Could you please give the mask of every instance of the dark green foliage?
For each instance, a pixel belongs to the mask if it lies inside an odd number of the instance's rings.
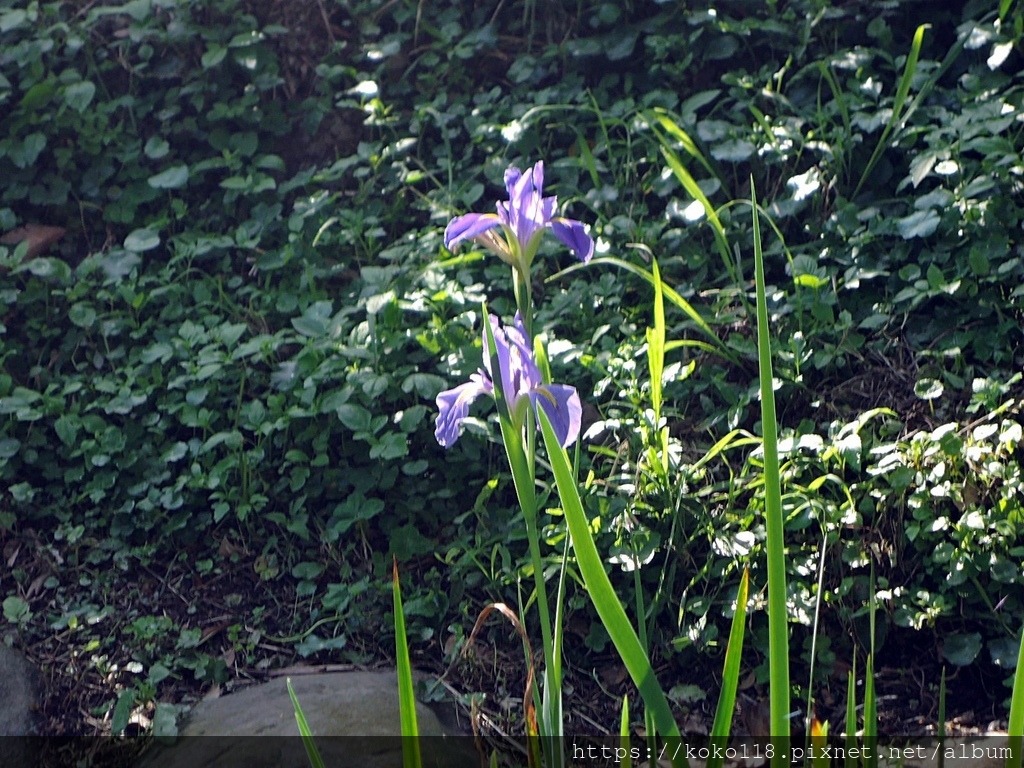
[[[751,175],[773,230],[764,237],[775,350],[794,621],[810,624],[825,541],[825,650],[819,658],[849,658],[867,602],[868,564],[874,558],[890,623],[958,637],[944,652],[951,663],[1002,661],[1009,632],[1000,618],[1024,610],[1019,564],[1022,277],[1020,180],[1024,90],[1019,80],[1021,25],[979,3],[940,12],[929,4],[739,3],[711,10],[678,3],[458,3],[324,4],[328,16],[274,16],[272,2],[139,0],[118,6],[0,2],[0,232],[34,221],[68,228],[66,238],[44,255],[24,261],[25,246],[0,247],[0,536],[38,536],[68,563],[28,604],[24,571],[2,584],[6,620],[17,632],[49,632],[42,617],[91,627],[118,575],[178,563],[203,577],[232,570],[216,545],[226,537],[245,543],[249,575],[281,592],[291,620],[273,626],[304,654],[343,649],[349,637],[387,627],[387,553],[411,562],[406,601],[414,642],[467,631],[479,600],[508,595],[525,571],[524,535],[486,406],[449,453],[433,441],[434,396],[479,367],[479,302],[507,316],[513,305],[506,265],[467,248],[452,258],[440,238],[452,214],[493,209],[506,167],[546,160],[548,187],[571,216],[591,223],[604,251],[646,268],[653,254],[666,281],[705,316],[726,351],[670,344],[709,339],[670,305],[663,413],[671,432],[672,473],[655,472],[643,330],[652,323],[650,286],[607,265],[556,274],[572,257],[542,248],[538,325],[546,330],[557,380],[575,383],[590,406],[581,477],[594,470],[584,498],[612,568],[640,569],[653,645],[672,653],[718,652],[742,565],[750,561],[756,590],[764,578],[758,457],[746,435],[758,431],[748,207]],[[119,634],[148,673],[143,699],[171,672],[213,682],[225,673],[157,610],[133,608]],[[904,113],[871,162],[888,120],[916,27],[930,21]],[[727,248],[665,162],[674,154],[719,214]],[[561,554],[565,527],[557,511],[542,521],[553,564]],[[233,644],[253,660],[259,641],[235,625]],[[343,616],[347,633],[309,628]],[[608,639],[592,628],[585,646],[598,652]],[[119,723],[133,701],[116,698]]]

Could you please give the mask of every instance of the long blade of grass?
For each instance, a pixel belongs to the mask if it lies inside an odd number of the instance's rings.
[[[819,630],[823,595],[825,562],[828,541],[827,530],[823,523],[821,546],[819,553],[817,589],[815,604],[815,610],[812,624],[810,660],[807,689],[807,716],[811,725],[814,720],[814,687],[815,679],[814,675],[816,666],[818,635]],[[817,479],[825,480],[828,476]]]
[[[577,137],[577,145],[585,167],[589,173],[592,185],[596,190],[601,188],[601,180],[596,168],[596,163],[586,137],[581,132]]]
[[[687,192],[702,205],[713,233],[717,249],[722,259],[727,272],[734,284],[739,284],[740,277],[736,266],[733,262],[731,253],[723,225],[715,209],[696,181],[672,150],[662,144],[661,149],[670,169]]]
[[[754,117],[766,138],[776,149],[779,147],[779,142],[766,115],[754,105],[749,105],[748,109]]]
[[[856,649],[852,661],[851,670],[848,674],[847,700],[845,720],[845,748],[844,764],[845,768],[858,768],[858,759],[854,756],[857,743],[857,716],[856,693]]]
[[[717,179],[718,175],[713,168],[690,135],[683,129],[662,109],[656,108],[648,113],[667,133],[677,140],[687,153],[701,164],[708,173]]]
[[[855,198],[881,156],[891,133],[905,118],[903,111],[917,67],[925,30],[931,26],[923,23],[917,28],[912,42],[911,49],[906,60],[903,73],[894,100],[891,116],[880,137],[868,162],[865,166],[859,181],[852,196]]]
[[[1008,724],[1009,745],[1011,753],[1006,763],[1007,768],[1020,768],[1022,761],[1022,738],[1024,738],[1024,632],[1023,634],[1016,667]]]
[[[770,706],[771,739],[780,739],[782,748],[776,750],[772,765],[783,765],[782,755],[788,742],[790,701],[788,630],[783,516],[771,353],[763,260],[756,194],[751,178],[756,296],[757,332],[763,441],[768,588]]]
[[[398,684],[399,704],[404,768],[422,768],[422,762],[411,663],[408,646],[401,593],[397,558],[393,558],[393,593],[394,619],[396,638],[396,660]]]
[[[865,677],[864,708],[864,719],[862,741],[863,745],[869,749],[865,762],[866,768],[874,768],[877,764],[877,706],[874,676],[874,657],[870,653],[866,661]]]
[[[874,675],[874,660],[876,656],[876,610],[877,606],[875,566],[873,558],[870,565],[869,590],[869,632],[870,652],[867,659],[866,667],[864,709],[863,743],[871,748],[865,762],[866,768],[875,768],[877,764],[877,702]]]
[[[563,706],[561,681],[562,673],[564,600],[569,552],[569,544],[565,542],[562,557],[555,606],[555,614],[553,636],[553,656],[548,662],[552,668],[550,672],[545,670],[547,676],[542,698],[544,716],[550,722],[552,729],[548,734],[558,737],[547,742],[549,749],[557,749],[561,754],[562,746]]]
[[[722,437],[709,449],[707,454],[702,456],[689,468],[694,471],[716,458],[727,450],[746,445],[760,445],[762,441],[742,429],[733,429]]]
[[[817,65],[820,72],[827,83],[832,94],[833,100],[838,107],[846,135],[851,134],[851,121],[848,107],[844,96],[832,71],[830,62],[826,61],[819,61]]]
[[[725,658],[722,687],[711,732],[711,742],[712,746],[706,768],[720,768],[723,763],[723,754],[713,747],[718,746],[724,748],[728,743],[738,687],[745,630],[746,609],[749,589],[749,572],[744,568],[737,594],[735,611],[733,616]],[[750,734],[757,737],[761,734]]]
[[[608,123],[605,112],[596,96],[591,91],[589,94],[592,111],[597,120],[603,145],[607,149],[612,147],[612,142],[608,127]],[[598,180],[594,180],[594,187],[599,188],[602,186]],[[621,124],[621,120],[617,120],[613,119],[616,124]],[[592,175],[592,179],[597,179],[596,175]],[[584,137],[585,142],[587,137]]]
[[[760,445],[761,441],[740,429],[734,429],[718,440],[696,463],[691,466],[691,470],[695,471],[711,461],[728,449],[743,447],[749,445],[755,446]]]
[[[652,261],[652,269],[654,292],[653,314],[654,326],[647,329],[648,353],[648,364],[650,379],[652,408],[654,412],[656,429],[660,418],[662,399],[662,382],[664,367],[665,344],[666,340],[663,289],[659,268],[656,261]]]
[[[544,440],[571,538],[577,564],[595,609],[640,693],[647,708],[652,711],[658,732],[675,747],[682,743],[681,733],[674,719],[667,699],[656,679],[648,657],[619,600],[606,572],[594,541],[589,522],[584,511],[567,453],[561,446],[544,411],[540,409],[538,413]],[[683,749],[674,749],[670,751],[674,765],[680,768],[688,765]]]
[[[902,119],[905,124],[911,116],[926,101],[932,89],[943,77],[963,51],[970,37],[970,32],[964,32],[958,35],[957,41],[953,44],[940,64],[922,86],[907,108]]]
[[[938,737],[938,764],[937,768],[944,768],[946,724],[946,681],[945,666],[943,666],[940,678],[938,709],[938,721],[937,725]]]
[[[306,753],[312,768],[326,768],[311,733],[309,726],[293,688],[290,678],[286,678],[286,685],[293,707],[298,727]]]
[[[631,749],[631,742],[629,726],[629,708],[628,695],[624,695],[620,723],[620,744],[625,756],[621,762],[621,768],[632,768]]]
[[[719,355],[721,351],[721,348],[696,339],[683,339],[679,340],[674,340],[666,342],[665,349],[666,354],[676,349],[690,347],[706,352],[710,354]]]
[[[662,287],[663,297],[684,312],[702,333],[709,338],[714,345],[716,353],[733,362],[738,362],[738,358],[718,337],[697,310],[676,291],[669,285],[663,282]],[[637,265],[617,257],[606,256],[591,259],[587,264],[577,263],[568,267],[552,276],[549,280],[569,274],[579,269],[593,267],[614,266],[642,278],[653,286],[655,281],[654,274]]]
[[[657,261],[652,260],[653,287],[654,286],[653,328],[647,328],[648,360],[653,416],[653,428],[657,443],[659,456],[658,470],[663,479],[667,477],[669,456],[668,445],[668,427],[661,428],[662,384],[664,369],[666,335],[663,288]]]

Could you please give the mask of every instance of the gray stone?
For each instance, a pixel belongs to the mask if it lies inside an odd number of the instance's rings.
[[[38,715],[35,710],[41,695],[41,677],[37,669],[19,653],[0,642],[0,737],[35,735],[38,725]]]
[[[221,697],[203,700],[193,709],[173,746],[148,753],[138,768],[258,768],[265,766],[304,768],[309,767],[284,677]],[[348,671],[291,677],[292,685],[327,766],[370,768],[402,765],[402,744],[396,676],[394,672]],[[417,714],[425,765],[472,766],[479,764],[470,738],[454,733],[431,708],[419,703]]]
[[[35,763],[29,753],[32,743],[27,737],[37,733],[40,719],[36,710],[42,693],[41,675],[37,669],[19,653],[0,642],[0,765],[10,768],[20,768]]]

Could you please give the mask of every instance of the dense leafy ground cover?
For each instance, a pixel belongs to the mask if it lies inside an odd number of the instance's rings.
[[[480,250],[445,251],[440,234],[452,215],[492,207],[507,167],[545,160],[549,191],[598,238],[598,258],[583,268],[552,248],[534,290],[558,380],[575,384],[587,401],[581,458],[587,509],[623,597],[641,592],[657,668],[690,729],[705,726],[740,572],[749,565],[754,588],[742,705],[754,733],[765,668],[764,563],[752,302],[750,183],[762,202],[780,421],[797,702],[812,693],[824,718],[845,698],[846,670],[868,645],[868,596],[878,597],[876,640],[888,662],[878,673],[891,712],[933,721],[940,667],[949,669],[952,712],[973,711],[980,726],[1002,717],[1024,611],[1021,460],[1024,86],[1020,79],[1021,14],[1014,4],[753,3],[373,3],[137,0],[124,4],[0,3],[0,231],[35,222],[67,229],[45,254],[0,245],[0,444],[3,634],[48,671],[46,714],[55,731],[121,733],[133,723],[172,730],[176,706],[208,687],[303,659],[373,662],[391,658],[388,566],[395,555],[406,578],[407,623],[419,665],[449,672],[456,692],[489,694],[483,706],[512,731],[524,680],[521,651],[507,626],[488,626],[470,658],[454,663],[479,610],[491,600],[527,605],[531,583],[523,529],[493,421],[482,407],[456,446],[444,452],[433,439],[433,398],[479,366],[480,299],[507,317],[514,305],[506,265]],[[570,581],[566,623],[572,728],[608,728],[627,681],[580,587]],[[672,472],[658,474],[646,350],[653,292],[643,277],[654,259],[681,301],[669,304],[669,363],[662,377]],[[566,539],[555,496],[543,532],[553,577]]]

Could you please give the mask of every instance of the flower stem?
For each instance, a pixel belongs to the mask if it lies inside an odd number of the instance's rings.
[[[532,292],[532,286],[529,273],[523,273],[518,267],[513,267],[513,275],[514,291],[517,307],[524,326],[527,341],[532,345],[534,336],[533,331]]]

